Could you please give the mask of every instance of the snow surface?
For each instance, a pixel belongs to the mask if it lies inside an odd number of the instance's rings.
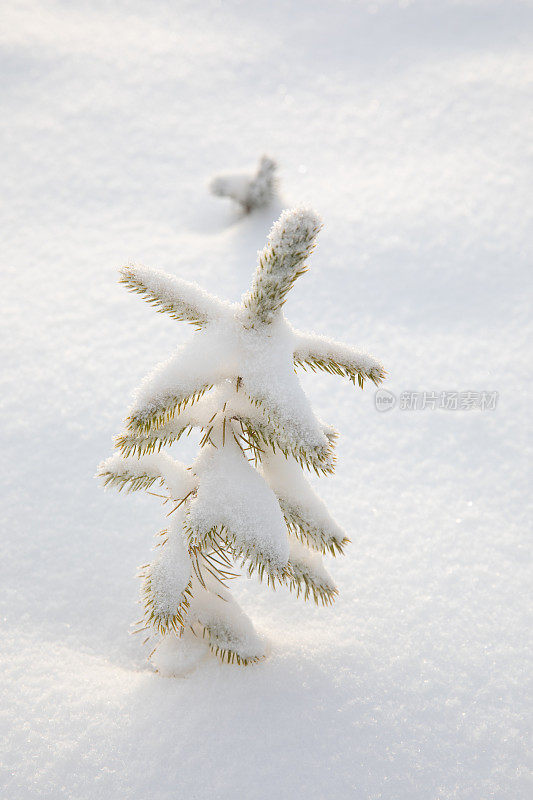
[[[298,2],[157,3],[6,0],[1,9],[3,125],[2,136],[2,526],[4,534],[2,589],[1,797],[145,800],[267,798],[411,800],[527,800],[533,793],[528,763],[531,574],[527,496],[531,452],[528,360],[531,230],[531,4],[517,0]],[[281,206],[241,217],[230,201],[210,196],[206,184],[220,170],[253,170],[264,151],[278,160],[282,206],[310,204],[325,220],[307,275],[299,279],[284,308],[292,324],[372,352],[387,368],[389,391],[499,391],[495,411],[375,411],[371,386],[362,392],[338,377],[302,374],[317,415],[339,428],[337,476],[312,482],[352,542],[345,557],[326,563],[341,593],[332,608],[315,608],[290,594],[243,579],[231,590],[271,645],[270,658],[244,670],[207,659],[184,679],[162,678],[149,668],[138,636],[128,636],[128,625],[139,617],[137,567],[146,561],[162,516],[158,498],[104,493],[92,475],[121,426],[132,386],[191,336],[191,327],[158,314],[117,284],[117,267],[133,261],[160,268],[234,303],[249,288],[259,250]],[[181,461],[191,463],[197,444],[192,435],[175,446]]]

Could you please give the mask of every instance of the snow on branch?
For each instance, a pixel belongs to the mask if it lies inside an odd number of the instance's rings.
[[[157,312],[167,313],[176,320],[189,322],[199,328],[205,327],[208,323],[227,314],[229,306],[206,292],[198,285],[167,274],[163,272],[138,265],[128,265],[121,268],[121,275],[120,282],[127,286],[130,291],[140,294],[144,300],[154,306]]]
[[[281,423],[274,413],[270,414],[268,408],[259,400],[251,401],[261,413],[260,417],[249,416],[239,413],[236,417],[240,425],[244,442],[252,452],[256,462],[262,462],[263,454],[270,450],[274,452],[279,451],[286,457],[292,456],[302,467],[313,471],[317,474],[332,474],[335,469],[336,459],[334,448],[337,435],[327,426],[322,426],[320,438],[309,441],[302,441]]]
[[[158,427],[153,427],[147,432],[135,432],[127,431],[115,437],[115,446],[121,453],[123,457],[140,456],[160,451],[162,447],[171,445],[178,441],[183,435],[188,436],[194,428],[202,430],[207,428],[222,404],[220,400],[221,393],[219,388],[212,392],[206,393],[194,403],[180,407],[179,413]]]
[[[182,421],[189,409],[194,407],[185,407],[177,418],[173,419],[157,428],[153,428],[146,434],[139,434],[126,432],[115,437],[115,445],[124,458],[132,456],[141,456],[158,452],[165,446],[170,445],[179,440],[184,435],[188,435],[194,427],[192,423]]]
[[[136,459],[129,463],[117,453],[98,464],[97,477],[102,480],[105,487],[116,488],[120,491],[124,489],[128,492],[137,491],[151,488],[156,481],[163,485],[163,478],[159,466],[152,463],[143,463]]]
[[[193,631],[196,627],[192,620],[196,620],[209,644],[211,651],[223,662],[244,665],[255,663],[265,657],[266,653],[265,643],[257,634],[251,621],[229,594],[219,589],[215,592],[205,588],[194,586],[194,599],[191,604],[188,622],[193,624]]]
[[[134,403],[126,422],[127,433],[145,437],[153,428],[159,428],[187,408],[198,402],[207,391],[230,375],[227,363],[228,333],[224,326],[210,325],[207,329],[196,333],[195,337],[185,346],[178,349],[174,356],[157,366],[143,381],[135,392]]]
[[[118,452],[98,465],[98,476],[107,486],[116,488],[120,491],[124,489],[128,492],[148,489],[157,481],[167,486],[173,499],[179,499],[185,496],[194,489],[196,482],[193,473],[182,464],[165,453],[146,455],[140,458],[123,458]]]
[[[291,540],[291,545],[289,563],[289,577],[287,582],[291,590],[295,591],[298,597],[301,592],[306,600],[311,596],[316,604],[328,605],[333,603],[338,592],[333,580],[323,565],[321,556],[317,553],[313,553],[308,550],[297,540]]]
[[[384,379],[386,374],[383,365],[375,358],[354,348],[325,337],[312,334],[305,334],[295,331],[294,363],[306,369],[308,367],[313,371],[320,370],[346,377],[363,388],[365,379],[371,380],[375,385],[379,385]]]
[[[252,176],[244,174],[232,174],[216,176],[211,182],[209,191],[216,196],[228,197],[239,203],[246,214],[257,208],[264,207],[271,203],[275,195],[277,182],[275,174],[277,166],[275,161],[267,156],[263,156],[260,160],[256,174]]]
[[[208,391],[212,388],[213,384],[202,384],[189,391],[159,393],[139,407],[133,409],[126,420],[126,426],[129,432],[144,435],[154,428],[158,428],[180,413],[186,407],[195,403]]]
[[[183,435],[188,436],[194,428],[203,428],[209,419],[202,412],[205,407],[200,408],[209,395],[205,395],[194,404],[181,407],[178,415],[158,427],[152,427],[147,433],[126,431],[115,438],[115,445],[124,457],[145,455],[160,451],[162,447],[171,445],[179,440]]]
[[[195,497],[189,502],[185,517],[185,527],[188,533],[190,545],[204,548],[210,544],[219,546],[221,540],[230,547],[233,555],[246,560],[251,567],[250,572],[258,569],[272,575],[282,573],[286,567],[288,558],[288,546],[284,521],[276,497],[259,474],[243,456],[240,446],[229,435],[223,446],[206,446],[193,465],[193,470],[198,477],[198,489]]]
[[[292,535],[312,549],[335,556],[344,554],[344,549],[350,541],[331,518],[326,522],[317,519],[314,515],[309,513],[309,509],[298,503],[294,503],[282,496],[278,496],[278,500],[288,528]]]
[[[285,370],[286,365],[282,362],[275,373],[271,373],[270,380],[265,380],[264,375],[248,371],[243,378],[243,390],[250,402],[260,413],[257,426],[250,426],[251,441],[264,436],[269,428],[273,432],[273,440],[281,451],[286,455],[291,454],[305,467],[326,474],[334,471],[335,465],[334,447],[336,434],[332,429],[321,424],[312,411],[291,365]]]
[[[270,325],[285,302],[287,294],[298,277],[305,273],[307,269],[304,262],[314,248],[316,237],[322,226],[321,218],[313,211],[305,208],[285,210],[272,228],[266,245],[258,256],[258,265],[250,291],[243,299],[243,305],[247,309],[250,323],[258,322]]]
[[[169,530],[161,533],[160,547],[157,556],[151,563],[141,566],[139,575],[142,579],[141,596],[144,607],[144,625],[154,628],[161,634],[167,634],[172,631],[179,634],[183,628],[192,595],[191,586],[192,564],[181,534],[181,521],[176,519]]]
[[[302,474],[298,464],[292,458],[282,458],[278,453],[265,453],[259,469],[277,497],[289,531],[293,536],[312,549],[335,556],[343,553],[343,549],[350,542],[343,530],[330,515],[325,505]]]

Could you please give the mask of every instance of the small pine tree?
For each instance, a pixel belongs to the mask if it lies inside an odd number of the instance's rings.
[[[303,468],[322,474],[333,473],[336,432],[316,419],[298,380],[296,366],[345,376],[362,388],[367,379],[378,385],[384,378],[383,366],[372,357],[326,338],[295,331],[283,317],[283,304],[296,279],[306,271],[305,261],[312,251],[322,223],[312,210],[285,210],[271,229],[266,247],[261,251],[252,285],[240,304],[228,304],[204,292],[199,286],[140,266],[123,267],[121,281],[160,311],[197,327],[192,340],[149,374],[138,388],[122,434],[116,438],[117,453],[100,465],[99,474],[105,484],[130,491],[149,490],[156,484],[166,487],[165,501],[172,504],[167,528],[159,535],[155,558],[141,569],[144,613],[141,627],[160,637],[196,634],[205,637],[212,651],[224,661],[248,664],[265,657],[265,645],[226,587],[240,566],[274,587],[279,583],[317,603],[330,604],[338,592],[322,561],[322,554],[340,555],[348,540],[304,477]],[[199,455],[189,468],[162,450],[194,429],[201,431]]]
[[[277,163],[268,156],[264,156],[260,159],[256,174],[251,176],[243,173],[233,174],[226,174],[215,177],[210,184],[211,193],[217,196],[228,197],[240,204],[244,212],[248,213],[255,209],[261,208],[270,204],[275,196],[277,187],[276,173]]]

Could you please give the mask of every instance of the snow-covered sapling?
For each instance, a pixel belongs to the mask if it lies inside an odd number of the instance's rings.
[[[211,182],[210,189],[215,196],[229,197],[241,205],[246,214],[257,208],[265,207],[271,203],[276,193],[276,162],[267,156],[263,156],[260,160],[255,175],[243,174],[232,174],[216,176]]]
[[[165,502],[170,505],[167,528],[160,534],[154,559],[142,567],[142,598],[144,613],[141,628],[161,637],[204,636],[212,651],[223,660],[247,665],[265,656],[265,644],[226,587],[240,566],[273,586],[280,584],[318,603],[331,604],[338,590],[322,562],[322,554],[340,555],[348,540],[303,475],[304,468],[321,474],[334,472],[336,431],[316,418],[297,378],[296,367],[316,369],[347,377],[362,388],[367,379],[378,385],[384,378],[383,366],[372,357],[324,337],[295,331],[283,317],[283,304],[296,279],[303,274],[322,222],[310,209],[285,210],[270,231],[267,244],[260,253],[251,288],[236,305],[212,297],[195,284],[140,266],[123,267],[121,281],[159,310],[198,328],[189,342],[147,376],[137,390],[122,434],[116,438],[117,453],[100,465],[99,474],[105,484],[128,490],[150,489],[157,483],[165,487]],[[188,468],[163,449],[194,429],[200,430],[199,455]]]

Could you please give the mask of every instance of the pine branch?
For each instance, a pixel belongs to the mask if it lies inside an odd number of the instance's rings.
[[[101,463],[98,469],[97,477],[101,478],[106,486],[118,488],[119,492],[124,489],[128,492],[151,488],[156,481],[168,488],[172,498],[178,498],[189,493],[196,485],[196,479],[192,472],[180,462],[172,458],[167,453],[148,455],[137,458],[124,458],[117,453]]]
[[[264,324],[271,324],[285,302],[287,294],[298,277],[307,272],[304,262],[314,249],[316,237],[322,225],[321,221],[315,213],[306,209],[285,210],[271,229],[267,244],[259,254],[259,261],[250,292],[243,299],[243,305],[247,309],[249,323],[252,327],[257,322]]]
[[[151,488],[156,481],[159,481],[159,485],[163,486],[164,482],[160,476],[152,476],[145,474],[134,476],[127,473],[121,474],[116,474],[111,471],[102,471],[96,476],[103,480],[104,487],[117,488],[119,492],[126,488],[127,493]]]
[[[371,380],[375,385],[379,385],[386,377],[386,373],[382,364],[370,355],[360,352],[348,346],[321,336],[301,334],[295,331],[295,339],[294,362],[297,367],[301,367],[305,370],[309,367],[312,371],[321,370],[336,375],[346,377],[363,389],[365,380]]]
[[[313,449],[299,445],[292,440],[284,438],[281,432],[266,425],[259,424],[254,420],[241,419],[245,443],[249,446],[257,465],[262,461],[265,448],[269,448],[273,453],[280,452],[287,458],[292,457],[304,468],[314,471],[317,475],[326,474],[331,474],[335,471],[336,458],[333,452],[333,440],[325,447]]]
[[[197,549],[203,551],[212,549],[216,552],[222,552],[230,555],[232,559],[239,561],[242,567],[246,564],[248,575],[257,574],[261,580],[265,579],[270,584],[285,573],[286,567],[272,561],[267,553],[257,547],[251,542],[244,543],[226,526],[222,524],[213,527],[207,530],[201,530],[190,525],[186,514],[184,529],[190,550]]]
[[[323,426],[321,431],[323,443],[312,444],[302,441],[297,434],[286,429],[274,410],[268,406],[263,398],[259,399],[246,393],[251,404],[261,411],[263,419],[259,420],[239,414],[238,418],[242,425],[244,436],[254,455],[256,462],[261,462],[265,447],[270,449],[275,453],[277,449],[286,457],[292,456],[301,466],[314,471],[317,475],[334,473],[336,458],[334,452],[335,443],[338,435],[332,428]]]
[[[115,438],[115,445],[124,457],[139,456],[160,452],[161,448],[172,444],[177,441],[184,435],[188,435],[194,428],[193,424],[179,425],[175,423],[179,420],[172,420],[171,423],[174,423],[172,428],[168,425],[164,425],[156,429],[152,429],[146,436],[127,433],[119,435]]]
[[[202,636],[208,640],[209,648],[212,653],[223,663],[228,664],[235,664],[239,666],[246,666],[257,663],[265,658],[265,653],[243,656],[239,650],[239,641],[232,641],[232,630],[229,626],[225,628],[218,622],[214,624],[206,624],[202,626]]]
[[[275,173],[277,165],[273,159],[263,156],[260,160],[256,174],[251,177],[245,174],[225,175],[216,176],[210,183],[210,192],[216,196],[228,197],[240,204],[245,213],[268,205],[274,198],[277,184]]]
[[[295,591],[297,596],[303,594],[305,601],[311,596],[316,604],[328,605],[333,603],[338,591],[331,577],[325,569],[321,558],[318,554],[310,552],[298,542],[293,540],[291,544],[291,551],[288,574],[284,582],[291,591]]]
[[[189,551],[194,564],[196,574],[202,586],[206,587],[206,581],[204,577],[204,572],[206,572],[218,583],[226,589],[228,588],[226,582],[240,576],[233,571],[231,562],[227,560],[227,556],[220,551],[216,551],[212,549],[206,552],[198,548],[194,548]],[[220,552],[222,557],[218,556]]]
[[[249,577],[256,576],[262,582],[264,581],[275,589],[276,583],[281,585],[289,574],[287,565],[282,567],[277,564],[273,564],[264,554],[252,546],[245,547],[225,525],[217,526],[201,534],[185,524],[184,528],[187,536],[190,550],[206,548],[230,557],[241,569],[245,569]]]
[[[255,663],[264,658],[266,654],[264,644],[257,635],[251,622],[228,592],[216,592],[212,589],[197,588],[194,601],[191,605],[190,616],[197,620],[192,626],[193,633],[199,625],[203,637],[208,640],[211,651],[222,661],[226,663],[235,663],[243,666]]]
[[[140,570],[139,575],[143,580],[141,591],[141,596],[144,607],[144,621],[146,625],[152,627],[161,635],[172,633],[180,635],[185,625],[185,621],[192,595],[190,585],[179,595],[174,607],[162,610],[158,606],[154,592],[153,580],[149,564]]]
[[[217,407],[217,396],[215,392],[211,395],[205,396],[195,402],[180,406],[178,413],[172,418],[158,427],[153,427],[146,433],[126,432],[115,437],[115,445],[124,457],[145,455],[160,451],[162,447],[171,445],[177,441],[183,436],[188,436],[195,427],[203,431],[213,418],[213,409]]]
[[[192,529],[185,527],[191,548],[210,547],[219,547],[230,553],[233,559],[240,562],[240,567],[245,567],[249,578],[254,575],[273,589],[278,585],[285,585],[299,596],[303,594],[305,601],[312,597],[315,603],[324,605],[333,603],[338,592],[332,580],[315,555],[304,552],[304,548],[296,542],[291,542],[291,554],[287,566],[282,569],[274,568],[265,558],[263,553],[259,553],[251,547],[245,548],[236,539],[227,528],[222,525],[220,529],[213,529],[199,541]]]
[[[202,398],[205,393],[213,388],[213,384],[205,384],[190,392],[177,393],[169,392],[161,394],[150,400],[143,406],[134,410],[126,419],[126,427],[129,433],[145,438],[153,428],[157,429],[172,419],[188,406],[192,405]]]
[[[248,211],[266,206],[272,201],[276,192],[277,182],[275,174],[277,167],[276,162],[267,156],[263,156],[260,160],[256,175],[250,185],[244,205],[245,210]]]
[[[288,529],[292,536],[313,550],[335,556],[341,554],[345,546],[349,541],[342,529],[331,516],[325,506],[292,458],[286,459],[277,454],[266,452],[260,466],[260,470],[277,499]]]
[[[158,364],[143,380],[135,392],[133,406],[126,421],[128,432],[137,436],[146,436],[152,428],[159,428],[186,409],[190,412],[190,406],[196,403],[215,385],[230,377],[226,365],[221,358],[220,338],[221,331],[219,326],[209,326],[206,330],[197,332],[189,342],[178,348],[170,358]]]
[[[131,291],[139,294],[160,313],[167,313],[176,320],[189,322],[199,329],[204,327],[213,320],[220,317],[227,312],[227,305],[203,290],[198,285],[167,274],[161,271],[148,268],[138,265],[127,265],[120,269],[121,277],[119,282],[123,284]]]
[[[141,598],[143,604],[145,625],[154,629],[163,636],[171,632],[180,635],[183,630],[193,595],[191,576],[191,562],[180,536],[179,531],[176,527],[173,531],[162,531],[160,535],[161,539],[158,556],[149,564],[144,565],[140,568],[139,575],[142,579]]]
[[[293,504],[287,499],[277,497],[289,531],[294,537],[307,546],[324,554],[330,554],[335,557],[344,554],[344,548],[351,542],[346,536],[339,534],[338,530],[331,531],[324,527],[317,525],[314,520],[307,517],[303,509]]]
[[[379,385],[385,378],[386,374],[384,370],[380,368],[370,368],[368,371],[361,368],[357,365],[343,363],[333,357],[322,358],[312,355],[302,358],[295,354],[294,360],[295,366],[302,367],[305,371],[308,366],[313,372],[319,370],[349,378],[354,385],[357,383],[360,388],[364,388],[364,383],[365,379],[371,380],[375,385]]]
[[[317,605],[330,605],[334,603],[335,599],[338,594],[338,590],[333,583],[323,581],[316,578],[313,574],[299,568],[299,566],[290,562],[291,572],[285,583],[292,592],[293,590],[298,598],[302,594],[305,602],[311,597]]]
[[[143,463],[137,460],[129,462],[115,455],[102,462],[98,468],[97,477],[101,479],[105,487],[116,488],[121,492],[124,488],[128,492],[151,488],[157,480],[162,486],[164,482],[160,469],[156,464],[148,462]]]
[[[209,649],[222,663],[231,664],[236,664],[240,666],[246,666],[257,663],[265,658],[264,654],[256,656],[243,657],[237,652],[228,646],[224,647],[220,646],[216,643],[216,635],[213,630],[206,626],[204,628],[204,634],[209,640]]]

